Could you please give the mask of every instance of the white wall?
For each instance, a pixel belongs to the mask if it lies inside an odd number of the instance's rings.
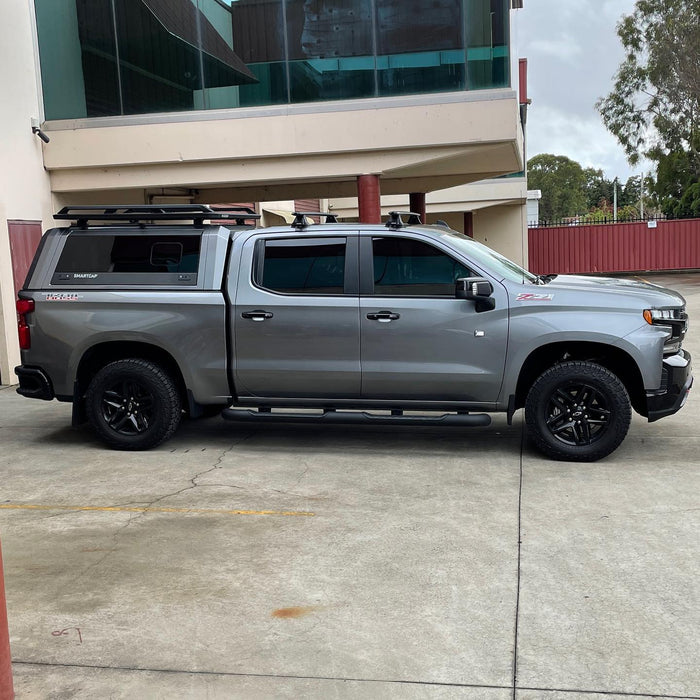
[[[41,117],[35,55],[31,0],[14,0],[2,3],[2,20],[0,24],[0,84],[4,93],[0,105],[0,220],[0,384],[14,383],[16,379],[13,370],[20,360],[17,336],[14,290],[7,221],[13,219],[42,221],[44,229],[51,223],[52,207],[48,176],[43,167],[41,142],[31,131],[31,117]]]

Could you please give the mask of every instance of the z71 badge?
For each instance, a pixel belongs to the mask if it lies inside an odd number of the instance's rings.
[[[516,297],[515,301],[551,301],[554,296],[553,294],[531,293],[521,293]]]
[[[45,296],[46,301],[78,301],[81,297],[81,295],[74,293],[46,293]]]

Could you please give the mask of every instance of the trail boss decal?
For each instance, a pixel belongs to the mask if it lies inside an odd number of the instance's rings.
[[[83,296],[76,293],[60,293],[46,293],[45,296],[46,301],[77,301]]]
[[[530,293],[521,293],[516,297],[515,301],[552,301],[554,294]]]

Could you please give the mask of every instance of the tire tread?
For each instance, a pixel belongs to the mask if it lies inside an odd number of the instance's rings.
[[[631,403],[625,386],[614,373],[601,365],[590,361],[571,360],[554,365],[543,372],[533,384],[526,398],[525,417],[529,435],[541,452],[555,460],[564,461],[593,462],[608,456],[621,444],[627,434],[631,420]],[[588,375],[588,380],[601,382],[605,388],[610,389],[608,398],[611,403],[612,419],[613,423],[608,428],[611,432],[610,436],[585,447],[567,446],[544,434],[538,425],[537,419],[540,402],[544,400],[556,384],[572,377],[572,375]]]

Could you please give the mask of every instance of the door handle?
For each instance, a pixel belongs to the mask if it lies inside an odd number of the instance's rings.
[[[400,314],[389,311],[382,311],[374,313],[367,313],[367,320],[376,320],[383,323],[386,323],[400,318]]]
[[[273,317],[273,313],[262,310],[253,310],[255,311],[242,312],[241,316],[245,319],[251,319],[254,321],[260,322]]]

